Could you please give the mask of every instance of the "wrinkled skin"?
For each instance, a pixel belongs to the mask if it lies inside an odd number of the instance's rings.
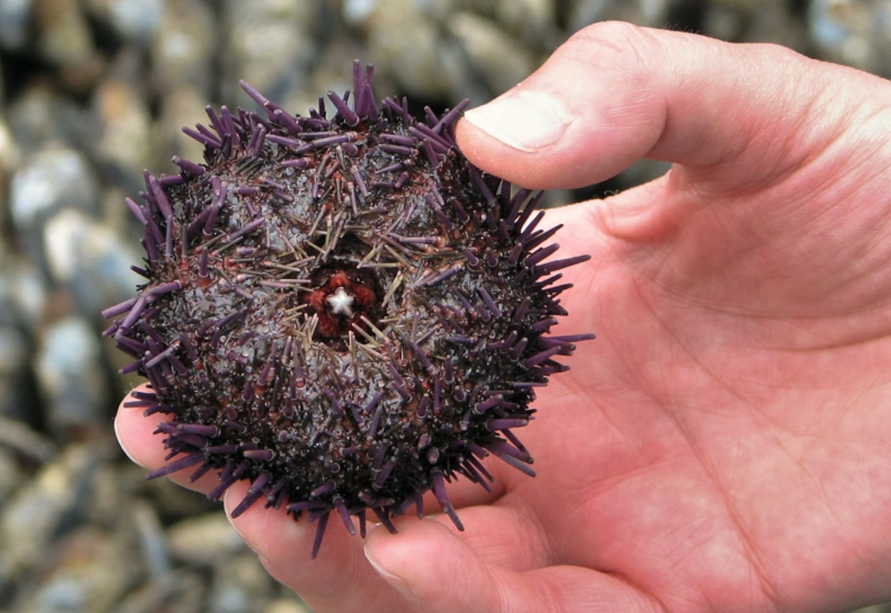
[[[446,518],[402,519],[396,536],[377,527],[364,542],[332,523],[318,560],[308,561],[315,526],[255,506],[233,523],[271,573],[319,611],[722,611],[834,611],[891,598],[891,172],[891,83],[853,70],[809,60],[776,46],[726,44],[698,36],[605,23],[578,32],[539,70],[498,102],[522,104],[519,116],[505,106],[467,115],[459,127],[459,142],[469,158],[487,171],[532,188],[573,187],[605,179],[643,156],[675,163],[667,176],[603,201],[584,203],[551,212],[547,220],[562,223],[560,257],[589,252],[594,258],[566,273],[577,286],[564,297],[570,314],[557,333],[596,332],[599,340],[580,344],[567,372],[540,393],[538,419],[521,434],[536,459],[534,479],[489,461],[497,480],[492,495],[462,480],[449,490],[467,530],[457,534]],[[133,459],[153,469],[162,463],[161,438],[151,436],[154,419],[123,409],[116,422],[120,439]],[[229,509],[242,498],[245,484],[227,492]],[[562,108],[530,112],[550,98]],[[193,487],[207,492],[214,481],[207,475]]]

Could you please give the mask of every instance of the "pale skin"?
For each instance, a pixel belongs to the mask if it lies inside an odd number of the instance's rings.
[[[397,536],[376,527],[364,542],[331,521],[318,559],[308,560],[316,526],[256,505],[232,523],[272,575],[320,611],[646,612],[839,611],[891,599],[891,148],[891,83],[854,70],[810,60],[776,46],[728,44],[697,36],[609,23],[590,27],[570,39],[541,68],[499,101],[532,107],[556,100],[552,124],[536,127],[536,116],[504,106],[465,117],[458,129],[459,144],[470,159],[484,169],[530,188],[575,187],[606,179],[641,157],[672,161],[672,170],[662,178],[599,202],[582,203],[548,213],[546,222],[567,224],[557,236],[561,258],[588,252],[593,259],[566,272],[576,286],[563,299],[571,315],[559,325],[560,333],[596,332],[599,339],[580,344],[566,372],[539,393],[537,420],[518,433],[536,458],[534,480],[494,460],[486,464],[496,477],[492,495],[462,479],[448,489],[467,531],[459,534],[445,516],[400,518]],[[144,419],[138,410],[121,409],[115,427],[131,458],[150,469],[163,465],[161,439],[151,434],[160,415]],[[243,498],[247,484],[237,484],[224,498],[230,510]],[[209,492],[215,479],[209,474],[190,487]],[[188,470],[173,479],[186,485]]]

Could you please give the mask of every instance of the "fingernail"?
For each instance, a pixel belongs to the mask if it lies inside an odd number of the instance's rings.
[[[467,111],[464,116],[468,122],[510,147],[525,152],[536,152],[558,141],[565,132],[569,122],[569,116],[562,104],[550,95],[535,91],[513,90],[484,105]]]
[[[374,558],[367,546],[363,548],[367,559],[376,572],[391,586],[405,598],[408,602],[417,602],[417,595],[408,582],[384,569]]]

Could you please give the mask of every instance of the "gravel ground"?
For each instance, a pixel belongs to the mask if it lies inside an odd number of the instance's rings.
[[[480,104],[522,79],[571,33],[593,21],[612,19],[699,32],[729,40],[777,42],[816,56],[891,77],[891,0],[269,0],[0,0],[0,609],[0,613],[180,613],[298,613],[309,609],[270,578],[230,529],[218,506],[165,482],[148,482],[117,448],[110,423],[118,400],[137,380],[116,374],[127,359],[100,336],[103,326],[97,311],[131,296],[138,278],[128,268],[141,260],[139,233],[122,200],[139,192],[143,169],[173,173],[172,154],[200,160],[199,147],[179,130],[203,120],[205,104],[247,105],[250,101],[236,86],[241,77],[287,108],[304,113],[325,90],[347,90],[352,58],[376,64],[377,92],[404,94],[435,109],[453,105],[465,96]],[[664,165],[643,162],[608,182],[579,192],[550,194],[551,205],[636,185],[666,170]]]

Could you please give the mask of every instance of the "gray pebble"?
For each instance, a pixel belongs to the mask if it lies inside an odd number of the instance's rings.
[[[83,127],[87,124],[84,120],[84,111],[72,100],[57,89],[54,85],[44,81],[38,80],[30,84],[13,99],[6,107],[6,121],[17,148],[23,156],[32,156],[46,147],[49,142],[55,147],[60,143],[73,143],[82,141]]]
[[[151,50],[151,57],[155,72],[156,84],[163,92],[179,83],[187,83],[203,92],[207,98],[210,94],[210,79],[213,74],[213,64],[220,38],[211,8],[207,4],[190,0],[166,0],[163,5],[162,20],[152,41]]]
[[[703,20],[703,34],[723,40],[738,41],[743,39],[748,26],[748,20],[744,19],[738,12],[721,6],[709,8],[705,13]]]
[[[19,328],[28,338],[29,350],[33,349],[31,341],[40,320],[45,317],[48,291],[45,278],[32,260],[18,253],[4,253],[0,250],[0,324]]]
[[[91,138],[86,141],[86,146],[98,163],[101,172],[115,183],[131,193],[141,188],[142,171],[152,160],[153,151],[152,132],[152,120],[144,84],[140,80],[140,57],[134,50],[128,50],[119,55],[110,73],[98,83],[92,94],[90,108]]]
[[[56,440],[80,439],[100,425],[109,401],[101,359],[102,354],[96,333],[82,317],[70,316],[51,324],[42,335],[36,363],[36,373],[41,394],[46,403],[46,418],[48,425]]]
[[[510,89],[524,79],[535,67],[535,62],[531,54],[520,45],[516,44],[512,38],[492,20],[469,12],[458,12],[448,22],[448,31],[457,41],[467,61],[469,73],[481,75],[485,83],[497,93]],[[460,87],[455,83],[454,90],[459,91]]]
[[[12,51],[17,51],[23,48],[28,41],[33,5],[32,0],[0,0],[0,48]]]
[[[29,254],[35,261],[45,265],[43,254],[43,227],[52,217],[63,209],[68,208],[91,214],[98,213],[98,188],[95,176],[88,162],[80,152],[64,146],[49,146],[26,158],[23,165],[12,179],[10,203],[12,220]]]
[[[670,5],[669,0],[578,0],[572,4],[569,15],[569,25],[572,32],[598,21],[613,20],[626,21],[637,25],[657,27],[662,26],[667,18]]]
[[[812,0],[808,14],[810,27],[811,40],[825,59],[850,65],[887,77],[891,76],[891,32],[888,26],[891,21],[891,3],[887,0]]]
[[[24,590],[12,607],[11,613],[109,613],[137,576],[138,570],[134,565],[128,546],[120,537],[93,526],[84,526],[72,532],[51,545],[48,567],[44,567],[38,582]]]
[[[0,445],[0,513],[3,513],[3,507],[14,491],[15,491],[23,484],[26,477],[19,462],[15,459],[13,450]]]
[[[721,6],[726,7],[744,14],[752,14],[766,6],[782,4],[771,0],[712,0],[711,4],[715,6]]]
[[[466,74],[463,63],[454,46],[443,39],[440,26],[444,21],[435,19],[429,11],[444,10],[455,2],[449,0],[441,3],[426,3],[413,0],[377,0],[371,10],[367,13],[363,27],[368,33],[368,49],[371,60],[390,74],[398,86],[409,95],[432,98],[441,97],[451,97],[454,82]]]
[[[553,0],[497,0],[494,9],[494,20],[499,24],[511,35],[512,43],[522,42],[527,46],[543,52],[548,48],[553,48],[558,42],[559,36],[556,23],[557,11],[557,2]],[[491,4],[490,0],[482,0],[481,4],[487,5]]]
[[[129,266],[140,263],[142,255],[135,240],[121,237],[104,223],[87,214],[71,209],[64,209],[48,220],[44,228],[42,241],[45,246],[45,257],[49,273],[56,284],[70,292],[82,314],[93,319],[101,309],[125,299],[131,295],[142,278],[131,270]]]
[[[143,500],[127,503],[127,517],[136,533],[144,564],[149,576],[158,579],[164,579],[172,570],[172,564],[168,552],[167,540],[163,527],[155,509]]]
[[[788,7],[780,3],[765,4],[758,10],[753,12],[749,19],[749,26],[741,42],[762,42],[779,44],[795,49],[803,49],[808,47],[808,35],[806,29],[800,20],[794,18],[789,12]]]
[[[0,447],[14,454],[24,462],[33,466],[45,465],[54,459],[58,452],[56,445],[41,433],[36,431],[22,421],[0,416]],[[23,470],[19,476],[22,480],[22,484],[28,483],[26,474]],[[2,503],[8,502],[10,498],[3,498]]]
[[[210,566],[222,559],[230,557],[246,550],[246,546],[234,530],[223,513],[218,511],[196,517],[185,519],[171,526],[168,531],[168,544],[171,556],[180,561],[184,561],[195,565]]]
[[[243,554],[224,558],[218,561],[208,604],[209,609],[215,613],[242,613],[253,610],[259,611],[259,599],[263,594],[268,593],[273,582],[253,553],[248,552]]]
[[[119,607],[114,613],[195,613],[199,611],[212,612],[205,607],[208,589],[205,581],[201,574],[184,569],[180,569],[162,577],[148,580],[126,595]]]
[[[41,563],[57,538],[83,519],[81,511],[86,498],[90,496],[96,467],[102,460],[102,452],[95,445],[75,445],[69,447],[52,462],[42,468],[35,478],[19,489],[6,505],[0,518],[0,553],[13,577],[21,577]]]
[[[173,155],[199,162],[203,160],[203,145],[186,135],[182,130],[183,125],[192,128],[198,123],[206,125],[208,121],[204,108],[207,103],[207,96],[197,88],[188,83],[176,83],[166,94],[161,102],[161,115],[153,127],[154,148],[157,155],[153,161],[153,173],[162,172],[177,174],[181,170],[170,161]]]
[[[32,425],[39,422],[37,397],[31,381],[29,365],[30,346],[25,336],[18,328],[9,326],[0,326],[0,416]]]
[[[8,182],[8,177],[12,175],[19,166],[21,159],[21,152],[6,121],[3,120],[2,114],[0,114],[0,189],[4,188]]]
[[[35,4],[34,15],[34,23],[36,31],[36,49],[42,60],[55,67],[62,82],[73,91],[81,93],[88,91],[100,75],[104,67],[104,60],[97,51],[90,25],[79,0],[43,0]]]
[[[238,79],[245,79],[269,98],[285,102],[306,85],[307,70],[316,58],[318,51],[314,36],[321,27],[320,2],[283,2],[279,0],[258,0],[248,3],[241,0],[223,0],[223,13],[228,34],[225,49],[224,78],[221,83],[223,98],[227,100],[242,99],[237,83]]]
[[[281,598],[271,602],[263,609],[262,613],[312,613],[310,609],[302,602],[294,598]]]
[[[89,5],[95,15],[107,23],[124,39],[140,45],[147,44],[156,33],[161,23],[164,4],[164,0],[89,0]]]

